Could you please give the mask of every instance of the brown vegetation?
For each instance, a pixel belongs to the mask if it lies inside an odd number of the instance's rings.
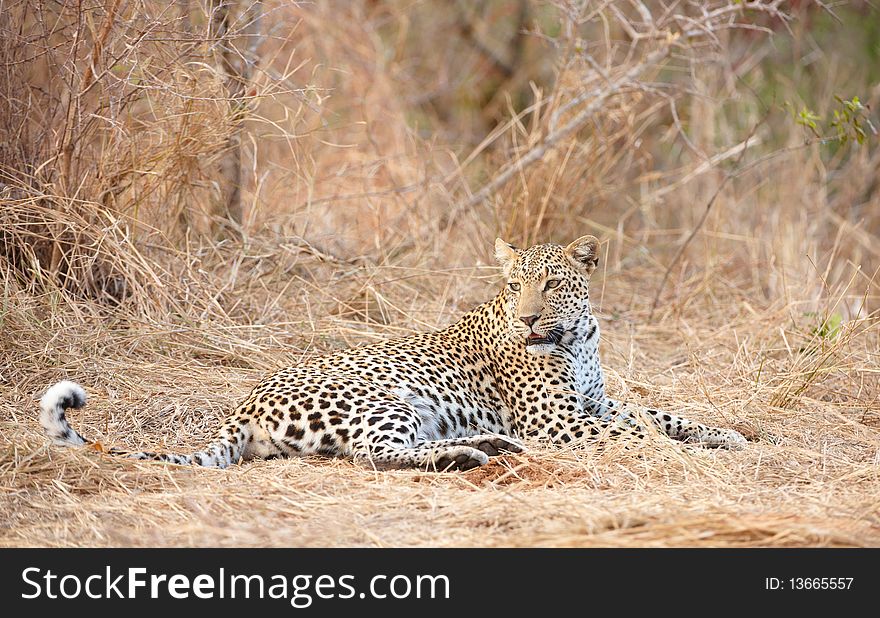
[[[85,0],[79,3],[0,1],[0,545],[637,546],[880,545],[880,425],[876,272],[880,265],[880,151],[871,125],[879,97],[877,9],[859,2],[833,9],[806,2],[708,2],[358,1],[348,2]],[[310,459],[260,461],[223,471],[120,461],[92,451],[53,448],[38,430],[36,397],[59,378],[75,379],[90,391],[90,406],[70,416],[79,431],[108,445],[181,450],[203,446],[221,419],[263,374],[305,355],[442,326],[495,292],[500,282],[490,251],[497,234],[519,244],[568,241],[589,232],[605,240],[592,296],[603,328],[603,361],[610,393],[739,430],[753,441],[744,452],[713,452],[656,439],[531,449],[467,473],[375,472],[345,461]],[[847,122],[831,123],[857,95],[862,104]]]

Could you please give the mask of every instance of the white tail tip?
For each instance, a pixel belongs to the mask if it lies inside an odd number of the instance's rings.
[[[83,388],[74,382],[64,380],[57,383],[47,390],[40,400],[40,422],[46,434],[57,444],[72,446],[84,445],[87,441],[71,427],[65,417],[65,411],[69,408],[82,408],[86,403],[86,394]]]

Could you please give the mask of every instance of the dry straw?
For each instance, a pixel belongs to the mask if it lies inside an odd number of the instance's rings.
[[[816,114],[829,117],[837,92],[852,96],[867,77],[838,70],[849,48],[822,48],[809,27],[828,15],[818,6],[787,14],[781,2],[644,3],[640,2],[340,3],[65,2],[0,1],[0,285],[0,545],[55,546],[852,546],[880,544],[880,432],[876,279],[880,151],[875,144],[825,146],[762,94],[779,63],[808,56],[818,79]],[[107,445],[195,451],[261,375],[306,355],[443,326],[495,292],[501,280],[489,257],[495,234],[518,243],[567,240],[591,232],[606,239],[592,294],[603,331],[602,355],[610,394],[738,430],[753,441],[744,452],[707,451],[652,436],[555,447],[538,444],[467,473],[376,472],[339,459],[260,460],[220,472],[117,460],[93,451],[51,447],[38,430],[35,398],[58,378],[76,379],[89,390],[89,406],[69,416],[81,432]],[[797,109],[797,84],[780,81],[787,97]],[[863,92],[865,104],[877,104],[877,89]],[[800,64],[797,79],[812,83]]]

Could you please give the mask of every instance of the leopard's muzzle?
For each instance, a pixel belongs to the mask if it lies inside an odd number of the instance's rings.
[[[564,331],[562,327],[557,326],[543,335],[532,332],[525,337],[526,347],[530,346],[546,344],[557,344],[561,341]]]

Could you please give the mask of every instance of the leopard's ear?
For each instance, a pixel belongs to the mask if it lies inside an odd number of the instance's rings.
[[[503,269],[505,276],[508,276],[512,268],[515,261],[520,254],[520,251],[512,245],[500,238],[497,238],[495,242],[495,257]]]
[[[585,235],[570,243],[564,250],[574,265],[580,269],[585,270],[587,275],[592,274],[598,264],[598,255],[599,241],[595,236],[589,235]]]

